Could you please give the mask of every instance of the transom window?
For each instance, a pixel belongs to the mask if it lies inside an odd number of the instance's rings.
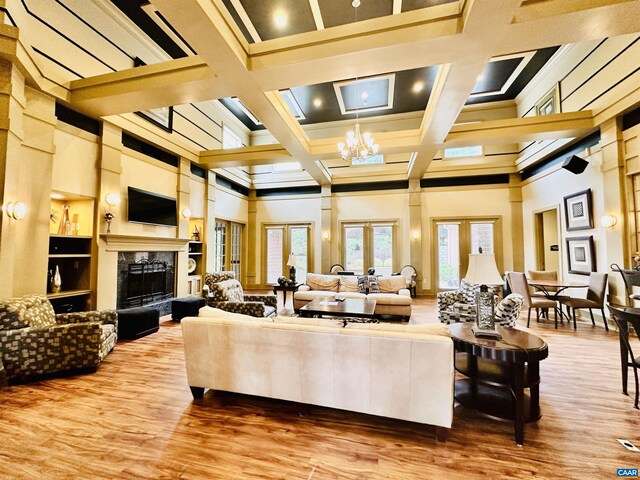
[[[446,148],[444,151],[444,158],[446,159],[459,158],[470,157],[483,156],[483,150],[481,145],[476,146],[471,146],[451,148]]]

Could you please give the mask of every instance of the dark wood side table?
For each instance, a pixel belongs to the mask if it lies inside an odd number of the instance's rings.
[[[498,330],[502,336],[501,340],[476,337],[472,331],[473,323],[458,323],[449,325],[456,352],[454,369],[468,378],[456,381],[455,398],[464,406],[475,409],[490,416],[513,420],[515,425],[515,440],[518,445],[522,445],[524,440],[524,423],[538,420],[541,415],[539,403],[539,362],[548,356],[548,348],[546,342],[533,334],[512,328],[497,326]],[[529,389],[529,395],[525,395],[525,389]]]
[[[302,284],[295,284],[293,285],[274,285],[273,288],[273,292],[276,296],[278,291],[284,292],[283,293],[283,307],[285,307],[286,303],[287,296],[287,292],[292,292],[292,297],[294,296],[293,295],[298,289]]]

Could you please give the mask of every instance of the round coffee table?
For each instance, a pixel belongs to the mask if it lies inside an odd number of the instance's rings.
[[[455,370],[468,377],[455,382],[455,398],[463,405],[494,417],[513,420],[515,424],[515,440],[518,445],[522,445],[524,440],[524,423],[538,420],[541,415],[539,403],[539,362],[548,356],[548,348],[546,342],[537,336],[518,329],[498,326],[497,328],[502,337],[500,340],[476,337],[472,331],[473,323],[456,323],[449,326],[456,351],[455,360]],[[529,394],[525,395],[525,389],[529,389]]]

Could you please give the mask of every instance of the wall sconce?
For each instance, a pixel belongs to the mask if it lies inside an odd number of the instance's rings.
[[[187,219],[189,219],[192,215],[192,211],[189,209],[191,208],[184,208],[182,211],[182,216]]]
[[[120,196],[115,193],[108,193],[105,197],[105,201],[108,205],[112,207],[117,206],[120,202]],[[111,212],[107,211],[105,214],[104,218],[107,224],[107,234],[110,234],[111,227],[111,223],[116,216]]]
[[[26,214],[26,205],[22,202],[9,202],[4,204],[2,208],[3,212],[11,218],[17,220],[21,220],[25,218]]]
[[[613,228],[617,223],[617,219],[615,216],[611,215],[605,215],[601,217],[600,223],[602,227],[607,228]]]
[[[418,240],[420,237],[420,232],[416,230],[415,230],[411,232],[411,238],[414,240]]]
[[[326,241],[328,241],[330,237],[330,235],[329,231],[323,231],[322,234],[322,239]]]
[[[119,195],[115,193],[108,193],[105,197],[105,202],[110,206],[115,206],[119,204],[121,199]]]

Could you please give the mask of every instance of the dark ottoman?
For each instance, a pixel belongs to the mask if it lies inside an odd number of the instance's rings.
[[[180,321],[182,318],[192,316],[198,316],[200,308],[205,306],[206,300],[200,297],[185,297],[172,300],[172,320],[176,321]]]
[[[159,320],[160,314],[158,309],[146,307],[136,307],[127,309],[117,310],[118,316],[118,338],[123,339],[134,340],[159,331]]]

